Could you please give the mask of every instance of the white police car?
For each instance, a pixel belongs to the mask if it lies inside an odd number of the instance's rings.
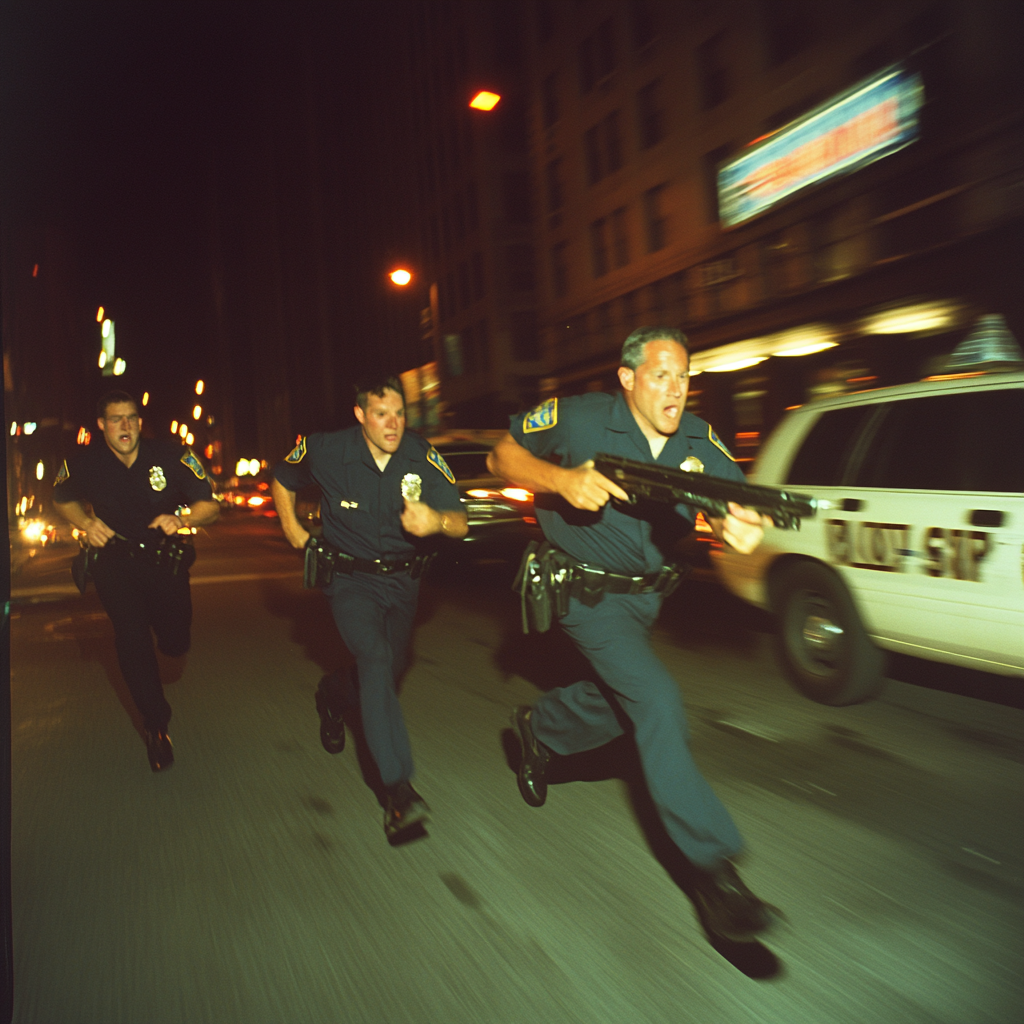
[[[826,705],[851,704],[871,697],[883,683],[884,650],[1024,678],[1024,363],[1005,373],[1021,354],[1002,348],[1002,372],[980,372],[954,354],[944,376],[917,383],[830,398],[790,411],[767,439],[751,475],[752,482],[808,493],[829,503],[797,531],[768,530],[760,549],[747,557],[719,547],[711,554],[720,577],[733,593],[776,614],[781,662],[793,684],[806,695]]]

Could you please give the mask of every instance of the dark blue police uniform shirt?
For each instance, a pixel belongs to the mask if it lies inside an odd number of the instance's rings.
[[[600,392],[548,400],[529,412],[513,415],[509,429],[514,440],[534,455],[570,469],[603,453],[676,468],[689,456],[699,457],[707,474],[731,480],[744,481],[743,473],[705,420],[685,411],[677,432],[670,437],[656,460],[621,392],[615,395]],[[535,500],[539,523],[549,541],[578,560],[612,571],[633,575],[656,572],[671,559],[671,548],[692,529],[695,516],[689,506],[642,501],[633,506],[610,501],[598,512],[576,509],[558,495],[538,494]]]
[[[137,456],[131,467],[126,466],[103,441],[79,449],[63,463],[54,486],[53,499],[58,502],[82,501],[91,503],[95,515],[121,536],[135,540],[145,540],[150,523],[159,515],[176,513],[177,508],[202,500],[212,500],[212,489],[202,464],[191,449],[177,442],[140,438]]]
[[[421,477],[421,500],[438,512],[464,510],[449,467],[424,437],[407,431],[382,472],[375,463],[359,425],[335,432],[313,434],[301,439],[287,458],[275,467],[274,476],[287,490],[296,491],[315,482],[321,489],[321,513],[324,539],[353,557],[371,560],[404,558],[416,552],[416,539],[402,530],[400,519],[404,506],[401,485],[404,476],[411,473]]]

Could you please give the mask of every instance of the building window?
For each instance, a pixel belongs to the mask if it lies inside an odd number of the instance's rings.
[[[704,184],[709,222],[714,223],[720,219],[717,172],[720,164],[726,160],[732,151],[732,144],[725,144],[707,153],[702,157]]]
[[[552,37],[555,27],[555,5],[553,0],[536,0],[536,22],[537,38],[540,43],[545,43]]]
[[[606,176],[620,169],[624,163],[624,154],[621,135],[619,110],[614,110],[584,134],[584,145],[588,184],[593,185]]]
[[[485,319],[479,322],[476,329],[476,340],[479,357],[478,363],[480,371],[485,371],[489,369],[490,365],[490,349],[489,344],[488,321]]]
[[[471,269],[473,292],[473,301],[479,301],[485,296],[485,284],[482,252],[474,252],[471,264]]]
[[[538,359],[540,354],[536,314],[534,310],[525,310],[510,312],[510,326],[513,358],[518,361],[530,361]]]
[[[667,187],[664,183],[647,190],[643,195],[643,199],[647,244],[647,252],[652,253],[663,249],[667,243],[666,218],[663,210],[664,194]]]
[[[535,287],[535,266],[534,247],[529,244],[514,244],[506,247],[506,260],[511,290],[519,292],[524,291],[532,291]]]
[[[598,278],[604,276],[608,271],[607,223],[605,218],[601,218],[591,223],[590,230],[592,265],[593,277]]]
[[[557,74],[553,73],[542,80],[542,107],[543,125],[545,129],[551,128],[559,120],[560,112],[559,99],[557,85]]]
[[[642,88],[637,94],[637,117],[641,150],[655,145],[665,137],[665,126],[662,96],[662,85],[660,79],[656,79]]]
[[[569,286],[567,252],[567,242],[563,241],[551,247],[552,290],[555,296],[561,298],[568,294]]]
[[[531,219],[531,209],[529,179],[527,172],[506,173],[503,177],[504,209],[506,222],[510,224],[528,224]]]
[[[596,125],[586,131],[584,138],[585,159],[588,185],[594,185],[603,177],[602,170],[601,150],[599,136],[599,125]]]
[[[597,30],[581,42],[578,52],[581,91],[585,94],[590,92],[596,84],[607,78],[615,70],[616,60],[613,19],[609,18],[600,25]]]
[[[553,213],[561,209],[564,203],[564,192],[561,177],[561,158],[557,158],[547,162],[545,174],[547,209],[549,213]]]
[[[731,86],[725,60],[724,46],[725,42],[725,32],[720,32],[697,47],[695,54],[700,94],[701,110],[711,110],[730,96]]]
[[[657,34],[657,20],[654,3],[650,0],[629,0],[629,14],[633,46],[637,49],[641,49],[653,41]]]
[[[602,121],[605,155],[606,173],[610,174],[619,169],[623,166],[623,149],[621,139],[619,110],[613,110]]]
[[[613,263],[617,269],[626,266],[629,261],[629,249],[625,207],[620,207],[612,212],[610,216],[611,242]]]
[[[796,0],[765,0],[763,7],[763,18],[767,64],[771,68],[790,59],[810,46],[814,36],[814,21],[809,6]]]

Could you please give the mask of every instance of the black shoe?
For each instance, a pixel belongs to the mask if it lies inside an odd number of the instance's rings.
[[[174,762],[173,747],[169,736],[165,730],[145,730],[144,736],[147,747],[147,752],[151,768],[155,772],[163,771],[171,766]]]
[[[539,807],[545,803],[547,792],[546,774],[551,757],[551,751],[538,741],[533,733],[531,721],[532,708],[527,705],[520,705],[512,712],[511,723],[520,743],[521,755],[517,777],[519,789],[523,798],[530,806]]]
[[[320,720],[320,736],[323,747],[328,753],[335,754],[343,751],[346,741],[344,719],[341,713],[332,710],[324,684],[325,676],[318,688],[316,694],[316,705]]]
[[[742,881],[732,863],[726,859],[716,869],[700,871],[694,888],[693,899],[703,926],[712,937],[720,937],[735,942],[749,941],[768,930],[782,915],[779,910],[756,897]]]
[[[407,781],[388,788],[385,811],[384,826],[386,835],[390,841],[400,832],[414,825],[425,823],[429,818],[429,807],[423,799]]]

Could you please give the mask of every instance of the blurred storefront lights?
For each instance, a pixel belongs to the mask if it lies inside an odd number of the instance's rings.
[[[956,303],[946,302],[929,302],[910,305],[878,312],[866,318],[862,324],[863,332],[869,334],[895,334],[914,333],[946,330],[956,326],[960,318],[961,308]]]

